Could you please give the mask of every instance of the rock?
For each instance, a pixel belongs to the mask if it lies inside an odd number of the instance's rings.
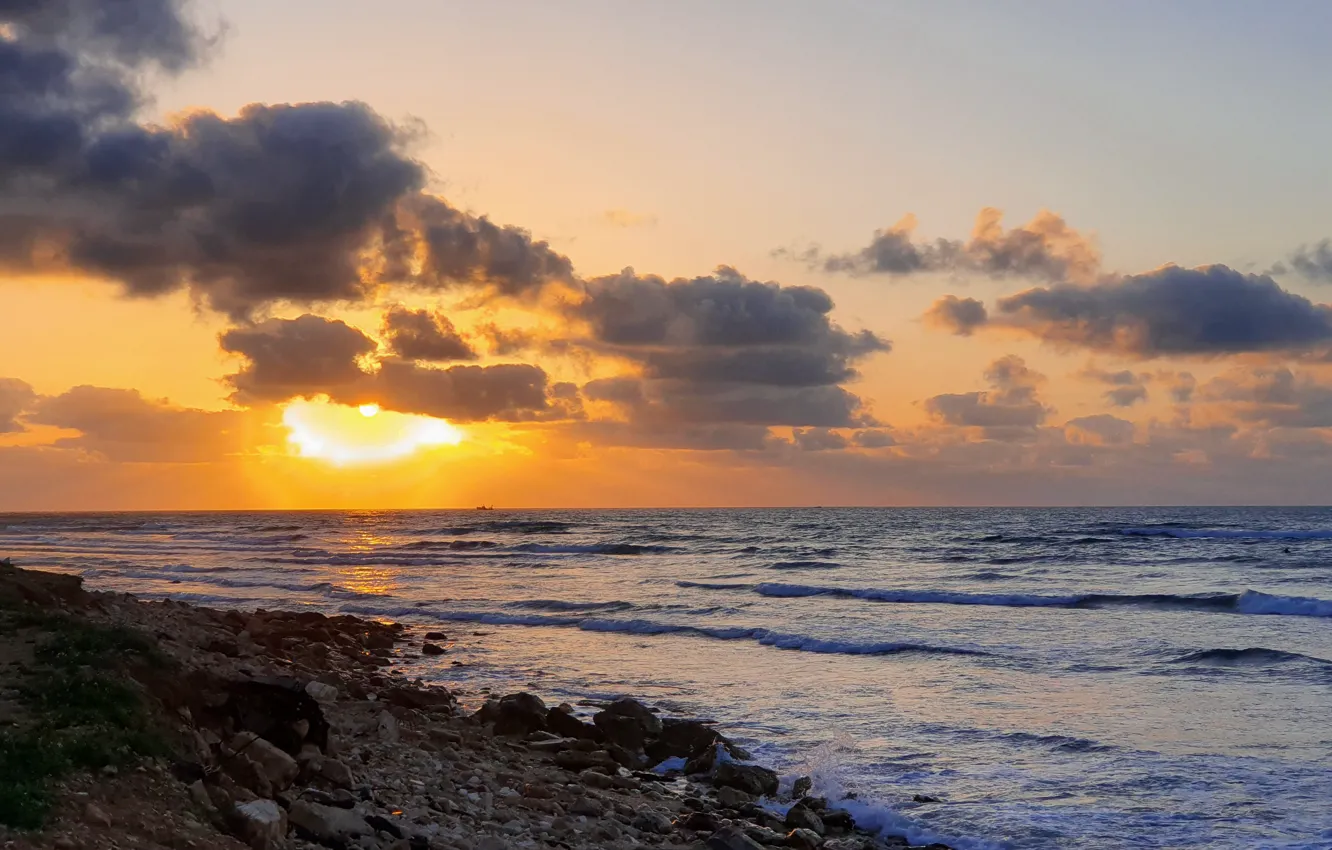
[[[794,830],[808,830],[822,836],[826,829],[822,819],[816,812],[802,802],[795,805],[789,809],[785,817],[785,825]]]
[[[592,769],[588,769],[580,772],[578,776],[579,780],[584,786],[604,790],[613,787],[615,783],[613,778],[604,773]]]
[[[231,749],[241,756],[254,762],[275,793],[291,786],[299,773],[299,765],[293,757],[265,739],[252,732],[240,732],[231,740]]]
[[[785,845],[800,850],[815,850],[823,846],[824,841],[822,836],[815,831],[803,828],[797,828],[788,833],[785,840]]]
[[[373,831],[364,818],[350,810],[330,807],[298,799],[291,807],[288,814],[290,824],[314,840],[333,846],[345,844],[351,837],[374,835]]]
[[[732,744],[710,725],[701,721],[667,718],[661,720],[661,729],[647,745],[646,750],[651,760],[656,763],[672,757],[688,759],[705,753],[709,747],[718,742],[732,750]],[[731,754],[741,758],[737,747]]]
[[[753,796],[737,788],[724,786],[717,790],[717,797],[719,804],[727,808],[737,809],[755,800]]]
[[[427,632],[423,636],[425,640],[447,640],[448,638],[446,634],[438,631],[433,631]]]
[[[670,833],[673,828],[672,820],[665,813],[652,809],[643,809],[637,813],[631,823],[633,827],[645,832],[664,835]]]
[[[843,809],[828,809],[819,813],[819,817],[823,822],[827,831],[838,832],[851,832],[855,827],[855,821],[853,816],[850,812]]]
[[[86,804],[84,811],[84,817],[85,821],[93,825],[109,828],[112,826],[112,820],[109,814],[94,803],[90,802]]]
[[[792,798],[798,800],[806,796],[812,788],[812,778],[808,776],[800,776],[794,782],[792,792]]]
[[[593,716],[593,722],[606,740],[635,753],[643,749],[647,739],[646,732],[638,720],[632,717],[602,711]]]
[[[686,829],[696,832],[711,832],[719,828],[719,823],[717,817],[709,812],[701,811],[692,811],[677,820],[677,824]]]
[[[546,726],[551,732],[564,737],[570,737],[582,739],[591,739],[596,737],[597,733],[596,727],[584,722],[574,715],[571,707],[565,706],[549,709],[546,715]]]
[[[661,719],[644,704],[634,699],[622,698],[611,703],[600,713],[607,713],[631,718],[637,721],[648,737],[655,737],[660,736],[664,728]]]
[[[324,704],[332,704],[336,702],[338,697],[338,690],[335,686],[314,680],[306,683],[305,692],[318,702]]]
[[[605,809],[603,805],[597,800],[587,796],[583,796],[574,801],[569,807],[569,812],[578,815],[584,815],[590,817],[598,817],[602,815]]]
[[[231,716],[237,730],[253,732],[291,755],[298,753],[303,743],[308,741],[323,750],[327,749],[329,726],[318,703],[305,689],[309,686],[293,679],[274,678],[249,680],[231,683],[225,709]],[[306,720],[309,725],[305,736],[298,736],[293,728],[298,720]]]
[[[266,799],[258,799],[235,807],[234,812],[237,834],[255,850],[273,850],[284,845],[287,829],[287,815],[276,802]]]
[[[432,643],[425,643],[422,648],[422,656],[437,656],[445,654],[446,650],[444,648]]]
[[[378,717],[378,733],[380,740],[386,743],[398,743],[400,739],[400,733],[399,724],[397,718],[389,712],[385,711],[380,713]]]
[[[766,845],[780,846],[785,844],[786,837],[784,832],[778,832],[763,826],[753,825],[748,825],[743,828],[746,835],[758,843]]]
[[[55,850],[78,850],[80,845],[73,839],[67,836],[59,836],[54,839],[52,846]]]
[[[353,785],[353,775],[349,767],[343,762],[333,759],[324,759],[318,774],[338,788],[350,789]]]
[[[940,798],[922,794],[914,794],[912,800],[917,803],[937,803],[942,802]]]
[[[763,846],[752,839],[737,827],[727,827],[713,833],[706,841],[706,847],[710,850],[764,850]]]
[[[495,706],[495,733],[499,735],[525,735],[538,730],[545,730],[547,711],[545,704],[540,698],[530,693],[520,692],[502,697]]]
[[[386,833],[396,839],[402,839],[406,836],[406,832],[398,823],[391,819],[382,815],[376,814],[370,814],[365,816],[365,821],[373,830]]]
[[[576,750],[565,750],[555,754],[554,763],[558,766],[572,771],[577,772],[593,767],[604,767],[613,770],[620,766],[606,751],[602,750],[587,752]]]
[[[715,787],[729,786],[756,796],[769,796],[776,793],[778,786],[778,777],[774,771],[755,765],[743,765],[733,762],[723,762],[717,766],[713,781]]]

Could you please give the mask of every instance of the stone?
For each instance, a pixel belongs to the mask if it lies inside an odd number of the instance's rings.
[[[289,823],[299,831],[322,843],[346,843],[348,839],[359,836],[373,836],[373,830],[363,817],[350,810],[326,806],[304,800],[297,800],[291,807],[288,813]]]
[[[806,796],[812,788],[812,778],[808,776],[801,776],[794,781],[792,791],[792,798],[798,800]]]
[[[912,798],[914,802],[923,804],[928,803],[937,803],[942,802],[940,798],[922,794],[915,794]]]
[[[448,640],[447,634],[436,631],[432,631],[430,632],[426,632],[423,636],[425,640]]]
[[[818,814],[812,809],[803,803],[798,803],[789,809],[784,820],[786,827],[793,829],[805,829],[813,832],[821,836],[826,830],[824,823]]]
[[[723,762],[716,767],[713,783],[716,787],[730,786],[755,796],[769,796],[775,794],[779,784],[777,775],[774,771],[755,765],[744,765],[733,762]]]
[[[663,723],[659,717],[641,702],[628,698],[622,698],[611,703],[600,713],[605,713],[632,718],[638,722],[648,737],[655,737],[661,735],[663,728]]]
[[[106,828],[112,827],[112,820],[109,814],[94,803],[90,802],[86,804],[84,811],[84,818],[88,823]]]
[[[829,808],[819,813],[819,817],[823,822],[827,831],[836,832],[851,832],[855,827],[855,821],[853,816],[850,812],[843,809],[833,809]]]
[[[643,809],[637,813],[631,823],[633,827],[645,832],[664,835],[672,832],[673,824],[671,818],[664,813],[653,809]]]
[[[547,709],[541,698],[526,692],[520,692],[502,697],[495,706],[494,713],[495,733],[501,735],[527,735],[534,731],[545,730],[547,725]]]
[[[706,847],[710,850],[764,850],[763,846],[752,839],[737,827],[726,827],[715,832],[706,840]]]
[[[823,846],[824,840],[822,836],[814,831],[802,828],[797,828],[788,833],[784,842],[786,846],[800,850],[815,850]]]
[[[353,785],[353,775],[349,767],[341,761],[333,759],[325,759],[320,767],[319,775],[338,788],[350,789]]]
[[[317,701],[306,691],[307,683],[285,678],[268,678],[239,681],[230,684],[226,707],[238,731],[250,731],[272,743],[289,754],[296,754],[306,740],[323,750],[327,748],[329,726]],[[309,723],[304,736],[298,736],[295,731],[296,722],[303,719]]]
[[[745,805],[753,802],[755,798],[751,795],[737,788],[724,786],[717,790],[717,797],[719,804],[727,808],[737,809]]]
[[[606,740],[632,752],[643,750],[647,737],[644,728],[636,718],[602,711],[593,716],[593,722]]]
[[[400,730],[397,718],[389,712],[385,711],[379,714],[378,719],[378,733],[380,740],[386,743],[398,743],[400,740]]]
[[[755,825],[749,825],[744,827],[745,834],[752,839],[760,844],[778,846],[785,844],[786,837],[784,832],[779,832],[763,826]]]
[[[338,690],[335,686],[314,680],[312,680],[305,685],[305,692],[318,702],[324,704],[332,704],[336,702],[338,697]]]
[[[273,850],[284,845],[287,828],[287,815],[276,802],[266,799],[257,799],[238,806],[234,809],[237,834],[255,850]]]
[[[432,643],[425,643],[422,648],[422,656],[437,656],[445,654],[446,650],[444,648]]]
[[[587,752],[576,750],[563,750],[555,754],[554,761],[557,766],[577,772],[593,767],[606,767],[613,770],[620,765],[606,751],[602,750]]]
[[[574,801],[569,807],[570,814],[583,815],[590,817],[598,817],[602,815],[604,811],[604,807],[599,801],[587,796],[583,796]]]
[[[729,742],[709,724],[694,720],[666,718],[661,720],[661,729],[647,745],[646,750],[651,760],[655,763],[674,757],[689,759],[702,754],[715,743],[721,742],[729,748]]]
[[[680,818],[677,822],[680,827],[696,832],[710,832],[718,829],[720,825],[716,816],[708,812],[702,811],[692,811]]]
[[[588,769],[580,772],[578,776],[579,780],[584,786],[602,790],[610,789],[614,786],[615,782],[611,776],[593,769]]]
[[[294,782],[300,771],[298,762],[290,755],[267,740],[251,732],[239,732],[231,742],[231,749],[238,754],[254,762],[274,792],[285,790]]]
[[[552,732],[563,737],[570,737],[582,739],[591,739],[597,736],[597,730],[595,726],[585,723],[573,714],[572,708],[563,705],[559,707],[550,709],[546,715],[546,727]]]

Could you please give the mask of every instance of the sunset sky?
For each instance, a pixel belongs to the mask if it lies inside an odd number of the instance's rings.
[[[1327,503],[1332,462],[1332,113],[1321,106],[1332,78],[1332,5],[1316,0],[1127,2],[485,2],[313,0],[37,0],[0,7],[0,510],[679,505]]]

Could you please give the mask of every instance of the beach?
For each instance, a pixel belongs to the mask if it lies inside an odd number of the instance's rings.
[[[39,765],[11,763],[3,768],[8,818],[41,831],[0,831],[5,847],[73,850],[105,847],[278,848],[569,848],[700,847],[741,850],[764,846],[850,850],[909,846],[905,839],[858,831],[852,814],[835,801],[810,796],[809,778],[783,778],[759,764],[711,723],[661,715],[627,697],[594,706],[546,706],[536,693],[484,697],[478,710],[469,712],[450,691],[407,679],[397,667],[405,657],[436,652],[446,636],[356,617],[274,611],[238,612],[84,590],[78,578],[18,569],[0,565],[0,642],[6,754],[64,747],[67,754],[87,749],[76,738],[91,726],[100,740],[125,741],[41,777]],[[129,703],[71,719],[43,713],[42,690],[57,680],[67,683],[62,694],[127,687]],[[20,788],[31,794],[27,810],[14,804]]]

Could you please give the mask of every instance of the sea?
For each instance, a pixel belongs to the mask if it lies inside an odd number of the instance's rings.
[[[712,719],[787,777],[809,772],[824,793],[852,793],[858,821],[921,843],[934,839],[961,848],[1332,848],[1332,510],[1307,508],[811,509],[742,510],[523,510],[0,515],[0,553],[22,566],[80,574],[90,587],[232,608],[308,609],[396,620],[445,633],[443,656],[406,658],[406,675],[455,687],[474,705],[488,694],[534,689],[550,703],[635,695],[674,713]]]

